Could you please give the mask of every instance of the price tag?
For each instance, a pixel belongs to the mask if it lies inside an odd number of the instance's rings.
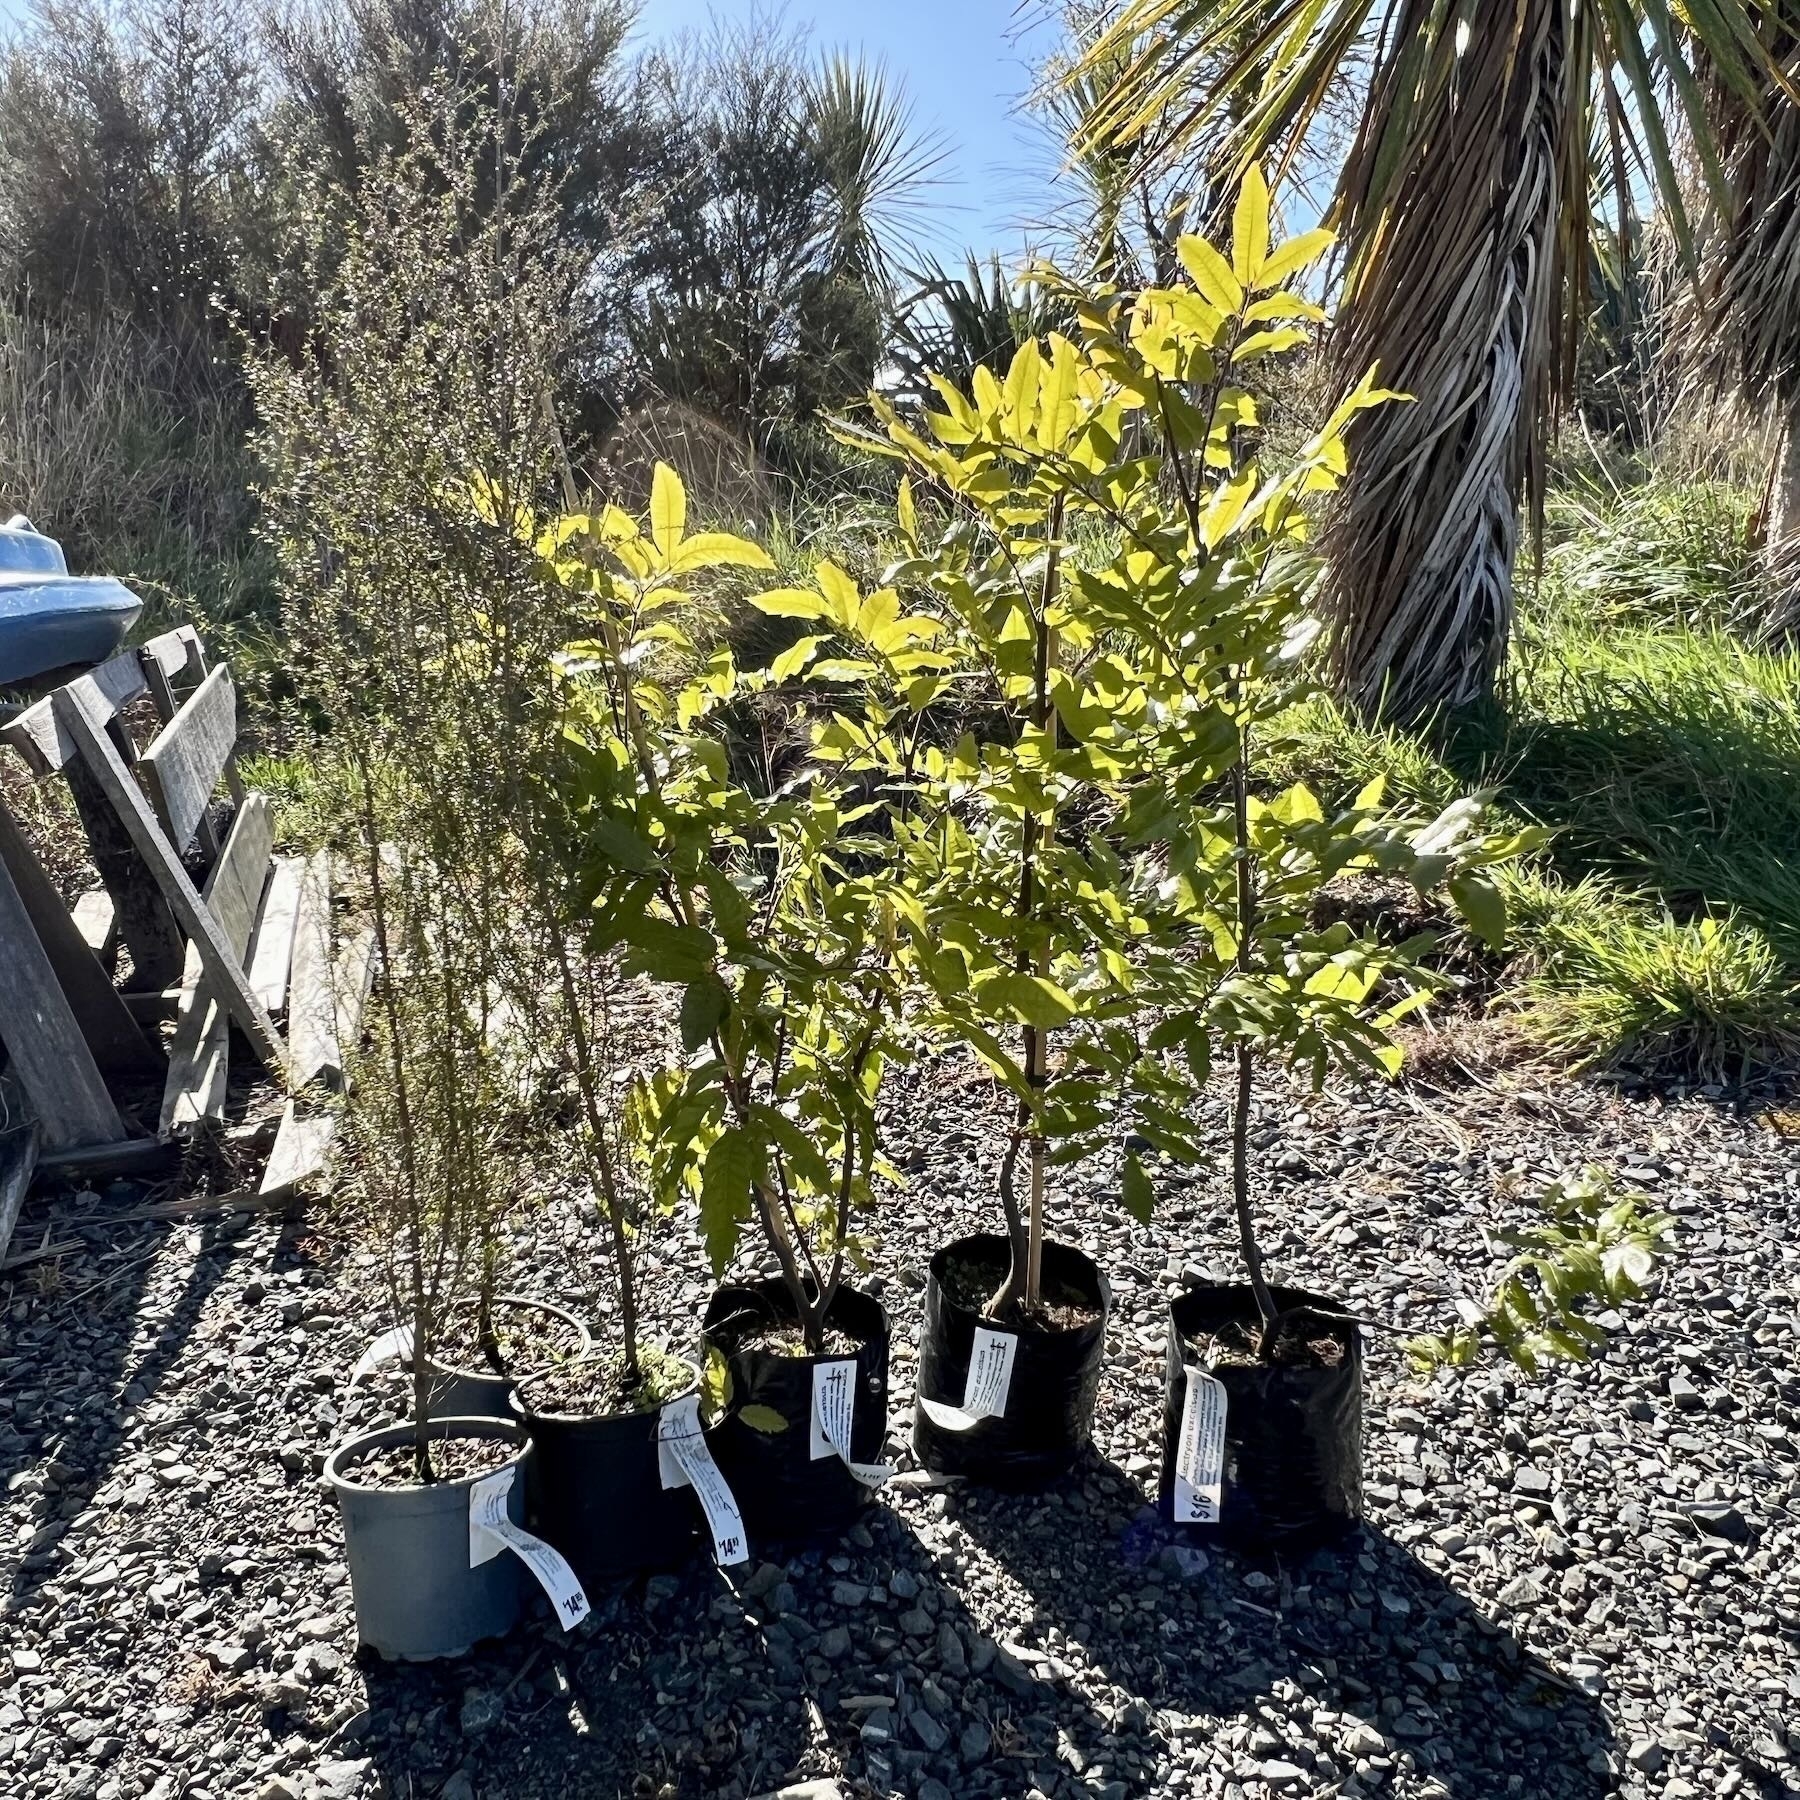
[[[1227,1398],[1224,1384],[1195,1366],[1185,1367],[1186,1391],[1176,1458],[1172,1519],[1179,1523],[1217,1523],[1220,1517],[1224,1463]]]
[[[664,1489],[693,1486],[713,1535],[715,1562],[722,1568],[748,1561],[749,1550],[741,1514],[728,1485],[706,1446],[699,1417],[699,1395],[691,1395],[662,1407],[657,1428],[659,1466]]]
[[[411,1326],[402,1324],[394,1327],[378,1336],[365,1350],[350,1375],[349,1385],[354,1387],[377,1368],[391,1361],[410,1361],[413,1347],[413,1331]]]
[[[470,1568],[478,1567],[509,1549],[519,1556],[542,1587],[565,1631],[587,1617],[591,1606],[576,1576],[560,1553],[513,1522],[508,1514],[507,1503],[517,1470],[508,1467],[473,1483],[470,1492]]]
[[[975,1329],[962,1404],[959,1408],[920,1395],[920,1407],[938,1426],[951,1431],[967,1431],[984,1419],[1004,1417],[1018,1342],[1017,1335],[978,1325]]]
[[[887,1465],[858,1463],[853,1457],[851,1448],[857,1373],[857,1363],[852,1359],[815,1363],[811,1428],[811,1458],[816,1461],[836,1454],[857,1480],[867,1486],[878,1487],[886,1483],[894,1473]]]

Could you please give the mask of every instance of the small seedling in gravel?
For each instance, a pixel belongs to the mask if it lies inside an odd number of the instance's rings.
[[[1532,1373],[1548,1360],[1584,1360],[1606,1342],[1607,1332],[1590,1314],[1590,1308],[1608,1308],[1641,1295],[1672,1239],[1674,1218],[1655,1209],[1645,1195],[1620,1188],[1606,1171],[1590,1164],[1577,1175],[1553,1182],[1537,1197],[1546,1221],[1526,1229],[1505,1228],[1489,1232],[1490,1247],[1514,1252],[1483,1299],[1460,1301],[1461,1324],[1451,1332],[1414,1338],[1405,1346],[1421,1370],[1467,1365],[1491,1348]]]

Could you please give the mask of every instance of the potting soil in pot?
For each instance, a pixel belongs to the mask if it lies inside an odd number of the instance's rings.
[[[534,1525],[568,1559],[586,1588],[638,1572],[679,1569],[693,1554],[702,1517],[695,1487],[663,1441],[678,1421],[667,1421],[668,1407],[697,1394],[698,1372],[691,1364],[672,1362],[625,1392],[618,1381],[617,1359],[588,1358],[562,1363],[522,1380],[512,1399],[535,1444],[532,1487]],[[729,1542],[734,1524],[739,1540],[743,1531],[734,1511],[714,1538],[726,1540],[722,1561],[740,1559],[744,1546]],[[697,1417],[691,1431],[699,1438]]]
[[[702,1341],[726,1357],[733,1389],[727,1414],[710,1435],[715,1455],[754,1542],[830,1537],[845,1529],[891,1472],[879,1463],[886,1428],[889,1324],[878,1301],[849,1288],[840,1289],[832,1305],[823,1354],[806,1354],[789,1291],[779,1279],[720,1288],[708,1306]]]
[[[1033,1321],[988,1320],[982,1310],[1008,1273],[1010,1244],[1003,1236],[982,1234],[956,1241],[933,1256],[926,1288],[913,1441],[915,1452],[927,1468],[1006,1489],[1038,1487],[1066,1471],[1089,1441],[1105,1351],[1105,1331],[1111,1298],[1109,1285],[1093,1261],[1070,1245],[1044,1244],[1041,1314]]]
[[[1361,1341],[1356,1325],[1344,1321],[1339,1303],[1293,1289],[1273,1290],[1282,1318],[1272,1359],[1261,1359],[1255,1349],[1259,1318],[1252,1290],[1236,1285],[1195,1288],[1171,1302],[1166,1368],[1163,1452],[1159,1507],[1164,1520],[1200,1537],[1218,1539],[1250,1551],[1299,1551],[1332,1541],[1352,1529],[1361,1515]]]

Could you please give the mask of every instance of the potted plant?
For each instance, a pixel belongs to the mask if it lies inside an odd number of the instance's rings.
[[[360,1638],[383,1656],[451,1655],[510,1626],[522,1601],[520,1556],[549,1588],[565,1625],[585,1613],[585,1599],[554,1551],[523,1534],[531,1443],[516,1418],[439,1416],[441,1372],[456,1360],[450,1315],[472,1297],[475,1341],[493,1351],[502,1223],[525,1199],[522,1113],[501,1075],[523,865],[516,820],[552,637],[535,643],[543,591],[512,530],[470,518],[468,470],[481,468],[494,515],[505,518],[539,489],[550,464],[540,396],[565,332],[568,268],[546,252],[555,219],[543,195],[520,182],[483,108],[450,91],[375,165],[355,198],[312,207],[315,355],[294,363],[270,354],[255,367],[267,520],[279,536],[295,684],[322,793],[340,802],[334,848],[348,897],[371,921],[376,979],[368,1046],[345,1043],[347,1086],[341,1105],[350,1179],[386,1249],[393,1311],[410,1352],[407,1418],[337,1446],[325,1465],[342,1513]]]
[[[1253,174],[1236,217],[1232,258],[1191,236],[1178,244],[1186,281],[1130,296],[1077,290],[1051,269],[1037,274],[1074,317],[1073,334],[1025,344],[1002,379],[978,368],[968,395],[939,378],[940,408],[911,419],[875,396],[882,434],[861,439],[907,466],[897,514],[909,551],[892,578],[921,604],[949,653],[935,671],[888,684],[879,731],[820,730],[818,743],[907,796],[897,816],[913,970],[931,1031],[970,1046],[1011,1093],[1015,1117],[996,1180],[1007,1231],[944,1246],[930,1265],[913,1443],[926,1466],[1009,1486],[1042,1482],[1066,1468],[1088,1440],[1102,1361],[1108,1289],[1092,1259],[1045,1234],[1051,1171],[1126,1141],[1189,1164],[1202,1158],[1190,1110],[1223,1051],[1234,1082],[1234,1203],[1246,1234],[1258,1359],[1309,1336],[1281,1330],[1250,1235],[1245,1151],[1252,1056],[1271,1049],[1321,1072],[1334,1060],[1377,1072],[1389,1062],[1388,1029],[1429,986],[1421,944],[1385,946],[1307,917],[1319,887],[1364,865],[1449,889],[1478,927],[1497,930],[1498,896],[1479,870],[1521,844],[1476,837],[1473,804],[1431,822],[1388,815],[1373,789],[1335,819],[1301,786],[1266,801],[1250,793],[1249,736],[1294,703],[1311,634],[1305,503],[1342,473],[1345,431],[1358,412],[1389,398],[1365,380],[1283,472],[1265,476],[1252,454],[1259,414],[1249,383],[1267,359],[1296,347],[1320,309],[1285,286],[1330,240],[1322,232],[1270,249],[1266,194]],[[766,600],[866,647],[861,621],[801,596]],[[1136,1148],[1124,1157],[1123,1204],[1144,1217],[1153,1200],[1150,1172]]]
[[[712,1440],[752,1538],[836,1530],[887,1474],[877,1461],[885,1428],[888,1323],[881,1305],[846,1279],[877,1165],[875,1099],[895,1042],[897,916],[880,875],[892,844],[864,828],[864,811],[816,778],[759,792],[735,776],[716,716],[779,677],[740,673],[727,649],[700,660],[681,622],[688,578],[720,566],[769,567],[758,546],[721,532],[687,533],[685,491],[672,469],[657,467],[645,524],[614,507],[564,516],[540,536],[539,550],[558,583],[587,597],[594,632],[566,647],[561,671],[581,700],[573,790],[587,849],[586,883],[594,952],[620,954],[623,972],[679,986],[682,1059],[634,1090],[633,1131],[651,1189],[665,1205],[696,1202],[713,1267],[723,1276],[753,1219],[777,1270],[770,1278],[722,1285],[708,1307],[702,1336],[722,1414]]]
[[[691,1554],[702,1509],[721,1566],[744,1561],[749,1547],[735,1500],[712,1464],[703,1433],[699,1365],[645,1336],[640,1314],[636,1258],[649,1221],[628,1135],[618,998],[625,980],[613,944],[592,942],[591,909],[611,878],[603,860],[609,837],[606,783],[594,777],[616,750],[614,701],[641,703],[628,671],[617,694],[596,672],[588,651],[559,649],[540,674],[551,700],[540,773],[519,813],[528,867],[521,930],[533,947],[518,1000],[539,1055],[568,1097],[564,1131],[586,1185],[605,1250],[593,1310],[617,1320],[608,1349],[543,1360],[521,1378],[510,1400],[536,1444],[536,1519],[545,1537],[564,1552],[586,1586],[638,1571],[678,1567]],[[566,514],[540,530],[528,513],[514,520],[544,588],[545,611],[571,629],[592,618],[603,559],[568,521],[578,516],[575,477],[558,444]],[[603,604],[600,645],[619,640]]]

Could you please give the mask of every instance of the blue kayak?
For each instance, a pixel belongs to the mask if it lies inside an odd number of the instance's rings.
[[[130,589],[111,577],[70,577],[59,543],[34,531],[26,518],[16,515],[0,527],[0,688],[11,687],[50,670],[94,665],[112,654],[140,615],[143,603]]]

